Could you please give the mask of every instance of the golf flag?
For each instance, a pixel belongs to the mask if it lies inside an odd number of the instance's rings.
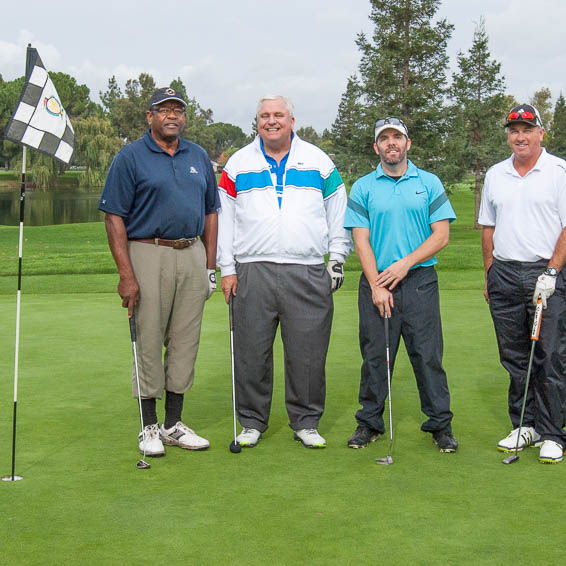
[[[74,149],[75,135],[69,118],[61,103],[56,90],[40,58],[36,49],[30,46],[27,51],[28,61],[24,86],[15,111],[11,118],[5,131],[5,139],[15,142],[46,154],[55,158],[66,164],[70,161]]]

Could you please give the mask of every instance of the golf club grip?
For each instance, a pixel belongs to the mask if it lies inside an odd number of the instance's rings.
[[[135,316],[133,313],[130,319],[129,317],[130,335],[131,333],[131,341],[134,342],[136,341],[136,333]]]
[[[385,342],[388,347],[389,343],[389,318],[386,313],[384,317],[384,326]]]
[[[543,306],[540,297],[537,301],[533,322],[533,325],[531,335],[531,340],[538,341],[539,337],[541,324],[542,320],[542,316]]]
[[[230,293],[229,302],[229,323],[230,331],[233,331],[233,295],[234,294]]]

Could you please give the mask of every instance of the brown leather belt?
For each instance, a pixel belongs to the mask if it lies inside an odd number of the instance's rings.
[[[173,240],[161,239],[157,238],[147,239],[134,239],[130,241],[144,243],[153,244],[157,246],[164,246],[171,247],[175,249],[183,249],[187,248],[191,246],[198,241],[197,237],[192,238],[184,238]]]

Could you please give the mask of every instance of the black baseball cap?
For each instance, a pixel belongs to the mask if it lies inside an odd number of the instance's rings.
[[[155,105],[158,105],[164,102],[172,100],[180,102],[185,107],[187,106],[187,102],[173,89],[169,87],[166,87],[155,90],[149,102],[149,106],[150,108]]]
[[[539,112],[534,106],[527,104],[522,104],[512,108],[507,114],[504,126],[506,127],[513,123],[519,122],[528,124],[535,126],[543,127],[541,118]]]

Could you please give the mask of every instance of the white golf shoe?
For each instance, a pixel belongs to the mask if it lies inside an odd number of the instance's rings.
[[[165,450],[159,434],[159,424],[152,424],[144,427],[144,431],[139,433],[138,438],[138,444],[140,452],[152,457],[159,457],[165,455]]]
[[[179,421],[172,427],[166,430],[162,424],[160,432],[161,439],[165,445],[179,446],[184,449],[191,450],[203,450],[209,448],[210,444],[208,440],[197,435],[195,432],[180,421]]]
[[[497,447],[499,451],[506,452],[511,452],[515,451],[519,434],[519,430],[521,429],[518,447],[518,452],[529,446],[534,445],[540,441],[540,436],[533,427],[524,427],[514,429],[508,436],[500,441]]]
[[[540,463],[558,463],[562,461],[564,451],[561,445],[551,440],[544,440],[541,445],[540,449],[539,458]]]
[[[326,448],[326,440],[320,435],[316,429],[301,429],[294,431],[294,439],[302,442],[305,447],[310,448]]]
[[[260,431],[256,429],[244,427],[240,433],[236,438],[236,442],[241,446],[250,448],[256,446],[260,439],[262,435]]]

